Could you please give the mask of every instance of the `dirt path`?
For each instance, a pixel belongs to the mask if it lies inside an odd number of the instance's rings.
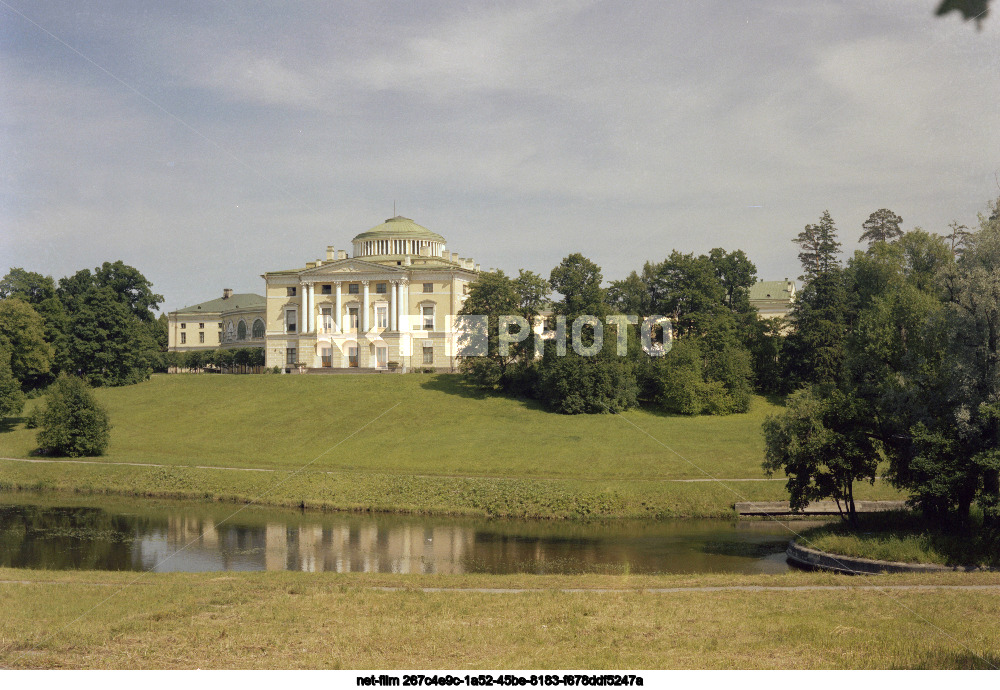
[[[280,469],[191,465],[101,461],[87,460],[26,458],[0,457],[0,461],[6,461],[39,464],[73,464],[111,466],[123,466],[157,468],[171,468],[274,473],[279,472],[295,472],[295,469]],[[786,481],[785,477],[762,478],[700,478],[645,480],[643,481],[659,481],[669,483],[743,482],[761,482]],[[423,478],[491,479],[504,479],[509,477],[482,475],[434,475],[416,474],[411,476]],[[560,481],[564,478],[540,477],[530,478],[545,481]],[[343,471],[320,471],[325,474],[342,474]],[[623,481],[636,481],[637,479],[619,478]]]

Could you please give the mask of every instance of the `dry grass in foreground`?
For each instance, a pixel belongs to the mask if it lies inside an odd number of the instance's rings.
[[[0,569],[0,604],[6,613],[0,622],[0,664],[9,668],[508,668],[987,668],[1000,666],[1000,632],[994,624],[1000,614],[1000,589],[865,590],[858,587],[925,583],[1000,585],[998,574],[850,578],[797,572],[784,576],[613,577],[609,576],[412,576],[285,573],[157,574],[25,571]],[[647,592],[640,588],[745,585],[795,586],[808,585],[850,585],[833,590]],[[528,592],[420,591],[419,587],[535,588]],[[573,587],[627,590],[568,592],[559,590]]]

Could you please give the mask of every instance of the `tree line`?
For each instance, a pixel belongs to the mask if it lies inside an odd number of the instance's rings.
[[[165,371],[177,371],[184,369],[195,372],[203,371],[207,369],[227,373],[260,373],[265,363],[265,354],[263,349],[258,347],[205,350],[193,350],[185,352],[168,352],[164,354],[163,363]]]
[[[1000,527],[1000,205],[993,203],[975,230],[953,223],[948,234],[938,235],[916,229],[903,233],[900,217],[885,209],[872,213],[860,238],[869,244],[842,264],[835,225],[828,212],[797,236],[805,283],[792,312],[794,329],[783,342],[787,396],[784,412],[765,421],[766,471],[785,470],[793,508],[820,498],[836,498],[852,521],[856,518],[853,490],[858,481],[874,482],[878,474],[909,493],[912,503],[934,521],[968,523],[973,504],[980,506],[987,526]]]
[[[23,407],[24,397],[46,388],[61,374],[79,377],[91,386],[116,386],[134,383],[147,379],[154,368],[162,367],[167,341],[166,315],[157,319],[154,311],[164,298],[153,292],[151,283],[135,268],[118,261],[106,262],[93,270],[83,269],[59,280],[20,268],[12,268],[0,283],[0,417],[18,414]]]
[[[748,411],[754,391],[773,392],[782,330],[781,321],[759,319],[749,300],[749,290],[756,280],[756,268],[742,250],[731,252],[719,248],[701,256],[674,251],[660,263],[647,262],[642,269],[605,287],[600,267],[580,253],[568,255],[546,278],[524,269],[514,278],[499,271],[484,273],[472,284],[461,314],[487,316],[488,355],[463,359],[460,368],[469,383],[480,388],[539,399],[551,410],[569,414],[623,411],[641,404],[678,414],[725,414]],[[585,357],[558,338],[547,339],[540,351],[530,337],[504,351],[500,329],[504,315],[516,315],[536,324],[546,311],[546,327],[557,332],[583,315],[609,321],[599,352]],[[669,316],[675,338],[669,356],[651,357],[641,348],[640,322],[651,316]],[[579,332],[587,347],[599,341],[593,324]],[[619,354],[619,342],[625,342],[625,355]],[[555,302],[549,298],[554,292],[562,296]]]

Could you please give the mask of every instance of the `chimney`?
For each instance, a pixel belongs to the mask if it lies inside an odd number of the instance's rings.
[[[335,260],[336,256],[336,252],[334,246],[328,246],[326,250],[326,259],[329,261]]]
[[[223,290],[223,299],[229,299],[232,295],[234,290],[227,288]]]
[[[344,260],[348,258],[346,250],[338,250],[337,253],[337,258],[340,260]]]

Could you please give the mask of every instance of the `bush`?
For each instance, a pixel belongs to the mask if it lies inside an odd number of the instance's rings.
[[[638,386],[630,362],[618,357],[609,357],[602,354],[588,357],[581,356],[570,350],[562,357],[556,355],[553,347],[548,346],[540,370],[536,395],[552,410],[567,414],[619,413],[637,405]]]
[[[46,397],[45,408],[42,414],[37,439],[41,449],[51,454],[71,457],[92,456],[102,455],[109,443],[110,425],[108,414],[94,399],[88,385],[81,378],[61,376],[51,387]]]

